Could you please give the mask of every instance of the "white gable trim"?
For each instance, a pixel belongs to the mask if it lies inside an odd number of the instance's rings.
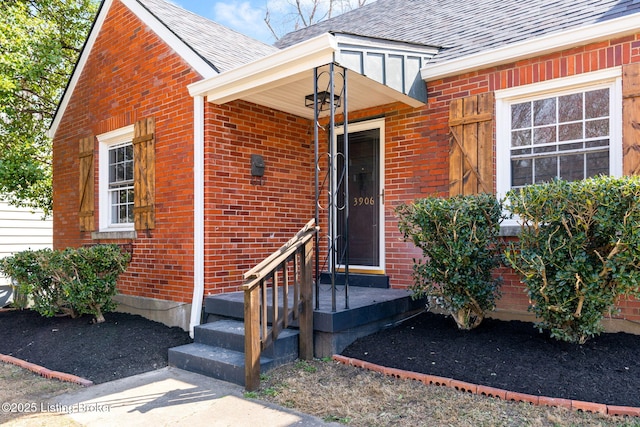
[[[218,74],[215,69],[197,54],[136,0],[118,0],[129,9],[193,68],[197,72],[204,78],[208,78]],[[104,0],[75,68],[48,132],[49,137],[53,138],[55,134],[88,59],[106,18],[115,0]]]
[[[191,96],[206,95],[209,101],[218,104],[223,104],[263,90],[265,85],[281,84],[284,79],[290,78],[301,72],[311,70],[315,67],[325,65],[333,61],[335,53],[338,49],[336,38],[328,33],[323,34],[276,52],[211,78],[196,82],[188,86]]]
[[[421,70],[421,77],[426,82],[457,75],[472,71],[486,68],[558,51],[568,48],[635,33],[639,31],[639,25],[640,15],[636,13],[631,15],[558,33],[543,36],[494,49],[435,64],[427,64]]]

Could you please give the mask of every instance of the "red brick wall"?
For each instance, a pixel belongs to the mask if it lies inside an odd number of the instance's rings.
[[[119,289],[121,293],[190,303],[193,289],[193,99],[189,96],[186,85],[201,78],[185,62],[119,2],[115,1],[92,50],[54,139],[53,161],[54,173],[54,247],[61,248],[97,243],[89,233],[80,233],[78,218],[78,141],[81,137],[100,134],[131,124],[144,117],[155,116],[156,123],[156,228],[148,232],[138,232],[138,238],[133,241],[102,240],[103,243],[133,243],[133,257],[130,266],[119,282]],[[96,190],[98,173],[97,141],[95,150]],[[98,195],[94,212],[98,213]],[[95,225],[97,230],[99,218],[96,214]]]
[[[89,134],[97,135],[129,124],[148,115],[156,117],[156,228],[149,233],[139,233],[133,244],[133,262],[120,283],[120,292],[190,303],[193,284],[193,102],[185,86],[201,78],[116,0],[103,27],[56,134],[54,144],[54,245],[58,248],[94,243],[88,233],[80,233],[78,225],[78,139]],[[234,102],[221,106],[205,104],[205,294],[237,290],[242,282],[242,274],[286,241],[314,215],[313,128],[310,121],[244,102]],[[449,149],[448,108],[451,99],[640,61],[640,35],[599,43],[533,59],[427,83],[429,101],[425,107],[417,109],[395,104],[349,114],[351,120],[385,116],[385,183],[386,271],[394,288],[411,286],[412,259],[420,254],[411,244],[404,242],[398,230],[394,210],[399,204],[431,194],[448,195],[448,153]],[[529,300],[516,275],[505,269],[501,307],[525,311]],[[260,182],[251,179],[250,154],[263,155],[266,164],[265,175]],[[640,320],[639,302],[624,300],[620,305],[626,318]]]
[[[314,216],[313,137],[311,123],[304,119],[288,115],[245,102],[234,102],[223,106],[207,105],[206,117],[205,178],[205,243],[206,247],[205,294],[218,293],[237,290],[242,283],[242,274],[251,268],[287,241]],[[260,180],[251,179],[250,158],[252,154],[263,155],[265,166],[264,177]]]
[[[411,121],[412,114],[407,112],[399,133],[390,132],[390,125],[387,132],[387,157],[392,156],[395,149],[401,150],[400,158],[405,162],[395,165],[387,158],[387,168],[399,167],[397,182],[387,179],[387,193],[389,200],[406,201],[427,193],[447,194],[448,166],[448,131],[447,122],[449,103],[452,99],[554,79],[634,63],[640,62],[640,33],[632,36],[592,44],[536,58],[433,81],[427,83],[428,103]],[[500,272],[504,280],[502,289],[503,295],[499,303],[500,308],[525,311],[529,303],[526,293],[516,274],[510,270],[505,269]],[[388,261],[393,285],[400,286],[409,284],[401,266],[411,261],[401,251],[395,252],[391,246]],[[620,304],[621,316],[633,320],[640,320],[640,302],[623,300]],[[405,168],[412,163],[414,173],[409,173]],[[411,140],[419,134],[419,141]],[[395,244],[392,238],[388,245]],[[394,176],[392,172],[387,172],[388,176]]]
[[[606,42],[596,43],[541,57],[439,80],[427,82],[428,102],[424,108],[413,109],[400,104],[391,105],[350,114],[350,121],[384,115],[386,128],[385,141],[385,163],[386,271],[393,287],[409,287],[412,283],[412,259],[421,255],[411,244],[404,242],[398,230],[394,210],[399,204],[429,195],[448,196],[449,104],[452,99],[583,73],[640,61],[640,34]],[[515,272],[505,268],[498,272],[503,278],[502,293],[499,308],[526,312],[529,302],[524,287]],[[623,300],[619,305],[622,310],[621,316],[634,320],[640,320],[640,302]]]

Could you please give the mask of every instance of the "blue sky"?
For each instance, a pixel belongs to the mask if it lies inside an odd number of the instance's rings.
[[[247,35],[270,44],[275,41],[264,21],[267,5],[267,0],[229,0],[225,1],[205,0],[171,0],[175,3],[186,9]],[[269,6],[273,11],[278,11],[278,3],[270,1]]]
[[[296,17],[294,5],[294,0],[168,0],[184,8],[256,39],[272,44],[275,40],[264,19],[268,7],[271,17],[271,25],[280,37],[295,28],[295,21]],[[334,16],[339,13],[338,8],[343,8],[347,10],[363,2],[363,0],[343,0],[334,4]],[[308,10],[316,0],[301,0],[302,8]],[[319,10],[326,9],[329,0],[319,0]],[[323,12],[317,12],[315,22],[321,16]],[[376,0],[364,0],[367,4]]]

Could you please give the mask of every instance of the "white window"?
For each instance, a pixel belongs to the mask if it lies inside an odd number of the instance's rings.
[[[99,148],[99,193],[100,231],[114,231],[133,230],[134,220],[133,215],[134,197],[133,146],[132,141],[134,133],[133,125],[97,136],[100,145]]]
[[[496,92],[497,192],[502,198],[508,190],[531,184],[551,181],[555,178],[573,181],[595,176],[600,174],[620,176],[622,172],[621,99],[621,68],[617,68],[544,82]]]

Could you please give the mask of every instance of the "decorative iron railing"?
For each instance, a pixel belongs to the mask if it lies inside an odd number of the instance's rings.
[[[318,231],[315,220],[311,220],[288,242],[245,274],[242,289],[244,293],[245,359],[245,388],[249,391],[257,389],[260,383],[260,353],[276,341],[281,330],[290,326],[294,320],[298,320],[299,334],[299,358],[309,360],[313,358],[313,256],[314,238]],[[269,288],[271,292],[271,304],[269,304]],[[292,303],[288,300],[292,297]]]

